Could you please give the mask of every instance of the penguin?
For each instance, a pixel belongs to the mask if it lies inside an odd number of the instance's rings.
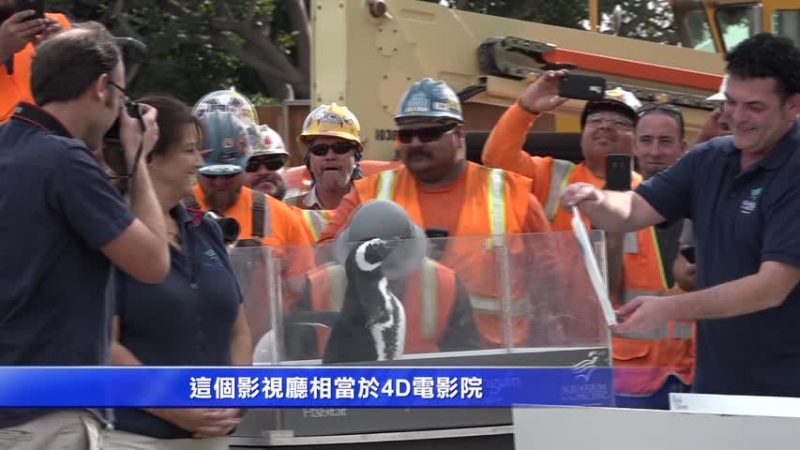
[[[376,238],[359,243],[350,253],[345,263],[347,286],[343,306],[333,326],[323,359],[323,363],[356,362],[390,360],[400,357],[404,350],[406,327],[406,317],[403,305],[391,290],[381,268],[386,257],[394,248],[397,243]]]

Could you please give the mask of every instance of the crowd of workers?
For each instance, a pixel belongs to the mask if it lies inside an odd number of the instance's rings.
[[[6,365],[249,365],[261,332],[245,311],[249,289],[238,282],[217,217],[234,218],[239,228],[235,246],[270,249],[281,262],[283,307],[287,313],[334,311],[347,301],[345,263],[354,243],[375,237],[406,242],[385,265],[385,277],[404,305],[408,322],[406,352],[442,351],[536,344],[530,318],[535,288],[519,278],[511,281],[508,309],[500,301],[497,260],[474,255],[507,248],[516,262],[536,258],[536,267],[581,266],[580,254],[511,245],[497,237],[570,230],[571,205],[584,212],[587,225],[606,231],[609,290],[621,323],[612,330],[617,406],[666,408],[667,393],[693,389],[706,393],[799,396],[800,346],[795,324],[799,316],[800,242],[793,227],[800,191],[794,169],[800,168],[800,51],[790,41],[767,34],[755,35],[730,52],[721,108],[713,113],[690,151],[681,109],[668,104],[645,103],[619,88],[587,103],[581,115],[581,164],[527,154],[522,144],[537,118],[567,101],[557,94],[566,71],[546,72],[530,85],[494,126],[478,164],[466,160],[464,117],[458,97],[446,83],[425,77],[409,86],[396,111],[398,161],[380,165],[368,175],[362,167],[365,150],[357,116],[344,105],[327,104],[310,111],[297,142],[312,181],[309,191],[298,192],[281,177],[290,153],[278,133],[259,122],[251,102],[233,90],[213,92],[190,107],[172,96],[127,97],[124,65],[113,37],[100,24],[72,24],[55,16],[25,21],[27,12],[13,14],[0,1],[0,59],[6,61],[0,75],[0,184],[2,243],[0,269],[0,363]],[[117,410],[114,432],[106,437],[111,448],[225,448],[225,439],[244,414],[236,409]],[[74,448],[83,448],[109,418],[103,411],[76,412],[0,409],[0,443],[40,449],[70,429]],[[117,120],[127,172],[111,174],[128,185],[127,199],[109,182],[109,168],[104,166],[104,136]],[[638,170],[628,191],[605,191],[607,156],[633,155]],[[315,352],[301,351],[299,356],[329,356],[324,336],[314,332]],[[315,242],[332,250],[322,265],[313,250]],[[438,251],[428,238],[453,238]],[[510,314],[511,333],[504,332],[503,314]],[[485,237],[473,246],[465,237]]]

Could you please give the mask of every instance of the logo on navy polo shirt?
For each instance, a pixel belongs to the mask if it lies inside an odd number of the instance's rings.
[[[742,201],[740,208],[740,214],[748,214],[752,213],[755,209],[757,205],[757,201],[762,192],[763,188],[755,188],[750,191],[750,196]]]
[[[214,250],[209,248],[202,253],[205,257],[203,260],[203,264],[204,268],[211,269],[222,269],[223,266],[219,257]]]

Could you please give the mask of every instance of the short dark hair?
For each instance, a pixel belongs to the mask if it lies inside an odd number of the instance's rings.
[[[684,139],[685,135],[685,126],[683,114],[679,107],[671,104],[651,103],[645,103],[637,109],[636,113],[637,115],[637,126],[639,120],[646,116],[655,112],[659,112],[671,118],[675,121],[679,131],[679,135],[680,139]]]
[[[778,95],[785,100],[792,95],[800,93],[800,49],[788,38],[773,35],[769,33],[759,33],[743,41],[732,50],[726,57],[727,65],[727,73],[734,77],[743,79],[760,78],[774,78],[776,82]]]
[[[153,155],[164,156],[172,146],[178,144],[182,134],[183,126],[189,124],[194,126],[198,134],[198,142],[202,141],[203,135],[203,127],[199,120],[191,112],[191,108],[175,96],[168,94],[150,94],[136,100],[137,102],[149,105],[155,108],[158,112],[156,121],[158,126],[159,133],[159,137],[148,157],[149,162]]]
[[[110,32],[100,24],[93,21],[75,25],[74,29],[63,32],[44,42],[38,49],[33,61],[31,72],[31,88],[34,99],[40,107],[52,102],[67,101],[80,97],[101,74],[110,74],[121,61],[121,53]]]

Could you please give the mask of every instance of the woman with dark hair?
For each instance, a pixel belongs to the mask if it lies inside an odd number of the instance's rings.
[[[117,310],[113,328],[112,362],[119,365],[192,365],[197,366],[250,365],[252,361],[251,337],[242,305],[242,296],[228,257],[221,230],[214,220],[182,205],[180,200],[191,193],[195,175],[204,162],[198,148],[203,129],[186,104],[170,96],[148,96],[138,101],[157,108],[160,136],[147,160],[147,167],[167,224],[172,264],[168,277],[160,284],[143,284],[119,272],[115,274]],[[240,421],[242,411],[237,409],[121,409],[116,411],[116,429],[108,440],[111,449],[228,449],[226,437]]]

